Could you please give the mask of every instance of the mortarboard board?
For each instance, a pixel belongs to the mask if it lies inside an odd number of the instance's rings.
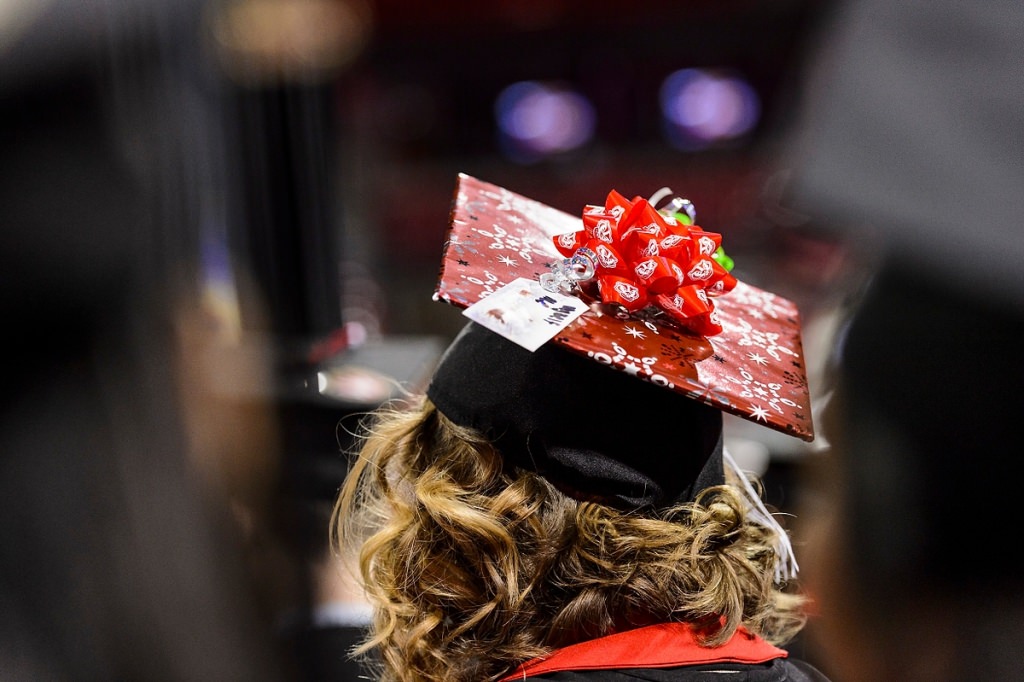
[[[714,309],[721,331],[708,337],[680,327],[667,318],[616,317],[593,306],[560,331],[549,343],[584,356],[726,412],[809,442],[814,436],[797,306],[787,299],[738,280],[730,291],[715,298]],[[459,174],[435,298],[466,309],[519,277],[537,281],[566,258],[556,247],[556,237],[582,231],[584,220],[465,174]]]
[[[722,239],[694,225],[665,224],[647,200],[629,201],[613,189],[603,207],[587,206],[579,219],[493,184],[459,174],[435,298],[476,313],[444,353],[427,388],[427,396],[452,422],[483,431],[508,463],[535,471],[577,499],[594,499],[625,509],[663,508],[694,500],[700,491],[725,482],[726,465],[737,471],[753,516],[778,533],[777,579],[796,575],[797,567],[789,541],[723,446],[722,413],[727,412],[808,441],[814,439],[797,308],[792,302],[734,279],[726,270],[707,261]],[[688,255],[648,263],[663,244],[678,246],[675,233],[692,242]],[[597,253],[605,242],[635,256],[628,268]],[[653,315],[648,305],[628,305],[635,295],[659,304]],[[548,293],[575,294],[562,307]],[[690,272],[707,278],[703,285],[694,287]],[[552,324],[547,341],[533,333]],[[520,300],[542,316],[523,314]],[[654,248],[648,242],[658,236],[665,238]],[[653,230],[653,222],[669,231]]]

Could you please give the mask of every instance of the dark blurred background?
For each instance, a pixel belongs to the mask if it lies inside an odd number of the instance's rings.
[[[407,4],[382,2],[376,6],[372,38],[357,61],[340,76],[337,88],[342,153],[350,158],[349,176],[372,236],[377,278],[386,294],[383,318],[390,331],[451,331],[451,319],[419,304],[435,273],[453,175],[461,170],[571,213],[615,188],[629,195],[649,195],[664,185],[686,194],[697,206],[701,222],[726,230],[732,248],[759,251],[775,227],[768,215],[776,143],[785,132],[798,96],[801,42],[821,10],[820,3],[798,0],[781,2],[528,2]]]
[[[181,393],[183,446],[222,458],[225,448],[202,451],[202,443],[249,442],[252,423],[211,418],[196,447],[196,396],[211,394],[232,405],[261,406],[259,428],[267,427],[273,465],[260,458],[259,484],[271,494],[245,497],[229,479],[253,477],[245,452],[216,468],[231,518],[242,519],[242,558],[250,558],[254,521],[268,524],[263,543],[283,558],[264,612],[276,629],[307,628],[337,588],[325,574],[326,515],[346,469],[347,431],[364,412],[423,382],[444,344],[464,323],[459,310],[431,301],[457,172],[467,173],[575,215],[587,203],[601,203],[609,190],[645,197],[666,186],[694,202],[701,226],[722,233],[740,278],[793,299],[801,306],[812,395],[819,381],[836,311],[859,272],[856,257],[781,203],[788,178],[781,153],[800,107],[806,45],[829,6],[825,0],[763,0],[588,2],[569,0],[416,3],[391,0],[0,0],[0,212],[4,327],[15,348],[7,357],[8,406],[28,403],[36,367],[55,364],[77,321],[93,344],[97,327],[127,343],[127,333],[109,322],[164,307],[147,299],[112,315],[111,296],[172,290],[186,320],[201,319],[199,347],[176,316],[158,332],[176,340],[186,369],[163,379],[171,393],[190,381],[197,394]],[[769,502],[790,507],[790,470],[814,446],[733,422],[734,455],[765,475]],[[322,671],[313,664],[320,642],[299,638],[303,673],[326,680],[338,656],[328,655]],[[4,455],[35,462],[31,446]],[[358,607],[331,622],[358,624]],[[262,512],[238,513],[238,498]],[[266,587],[266,573],[255,571],[256,588]],[[7,408],[6,424],[22,414]]]

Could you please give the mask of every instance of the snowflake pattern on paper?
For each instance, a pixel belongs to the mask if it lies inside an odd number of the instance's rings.
[[[678,392],[748,420],[808,441],[814,437],[797,310],[793,302],[740,281],[732,292],[715,299],[723,332],[712,337],[695,336],[655,320],[622,320],[603,314],[595,305],[550,341],[615,369]],[[582,228],[582,219],[461,173],[435,298],[465,308],[518,277],[535,278],[561,256],[554,247],[554,236]]]

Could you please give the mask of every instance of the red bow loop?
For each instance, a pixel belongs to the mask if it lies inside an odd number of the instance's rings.
[[[633,272],[649,291],[655,294],[669,294],[679,288],[678,274],[678,265],[670,259],[656,256],[639,261],[634,265]]]
[[[722,234],[706,231],[696,225],[688,224],[687,218],[661,212],[647,200],[639,197],[629,200],[613,189],[607,196],[604,206],[586,205],[582,214],[583,230],[553,237],[557,251],[568,258],[583,259],[587,264],[585,277],[593,276],[589,285],[577,279],[564,282],[565,267],[554,267],[554,273],[541,276],[544,286],[595,298],[630,315],[641,313],[663,316],[675,323],[697,333],[709,336],[722,332],[711,297],[729,293],[736,285],[736,279],[715,259],[722,242]]]
[[[585,233],[578,231],[553,236],[552,241],[557,251],[567,258],[572,257],[578,249],[584,245],[582,238],[585,237]]]
[[[613,275],[599,275],[597,279],[599,291],[603,302],[620,305],[630,313],[634,313],[646,307],[649,303],[646,289],[633,280]]]

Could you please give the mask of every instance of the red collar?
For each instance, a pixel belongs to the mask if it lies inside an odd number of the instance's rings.
[[[741,627],[725,645],[711,648],[700,646],[688,625],[681,623],[665,623],[635,629],[576,644],[557,650],[546,656],[527,661],[500,682],[508,682],[557,671],[576,670],[673,667],[682,665],[732,662],[737,663],[760,663],[789,656],[786,651],[776,647]]]

